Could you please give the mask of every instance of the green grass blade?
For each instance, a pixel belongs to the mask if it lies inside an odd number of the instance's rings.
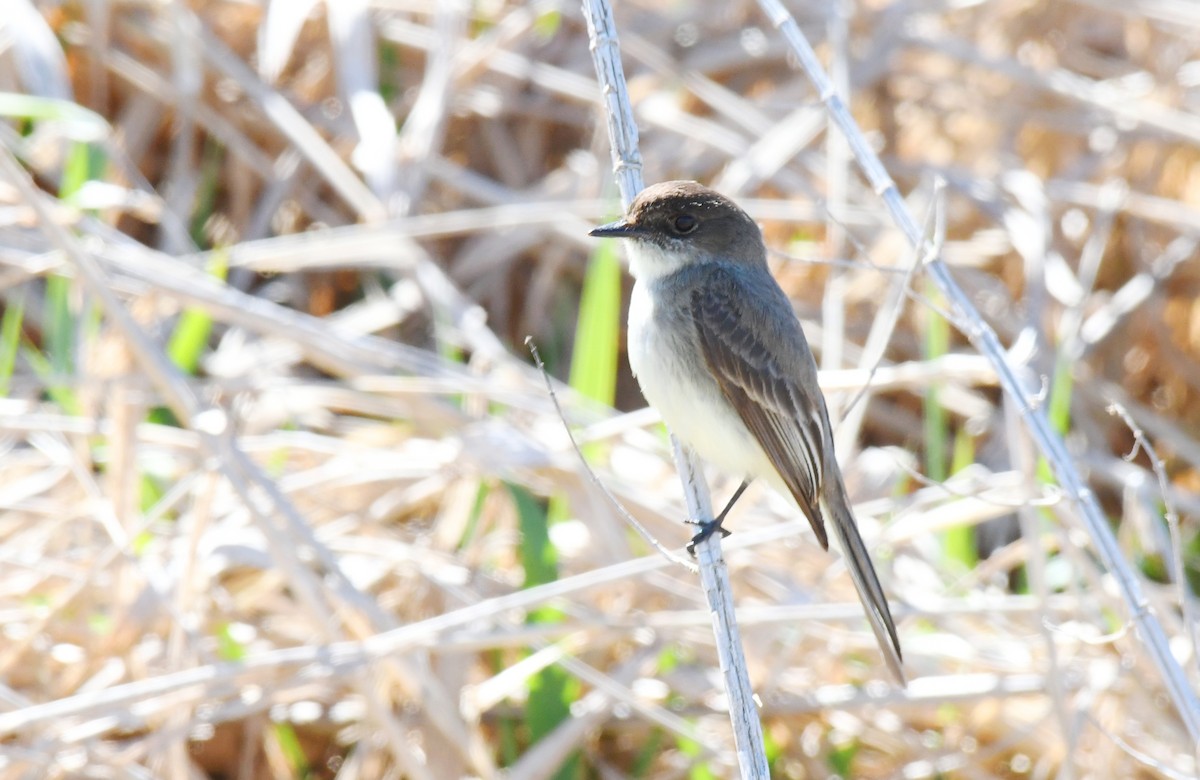
[[[584,280],[569,379],[570,385],[586,396],[611,407],[615,399],[617,357],[619,353],[619,320],[621,304],[621,269],[616,253],[615,240],[601,241],[591,260]]]
[[[212,321],[205,311],[189,308],[182,313],[168,342],[167,353],[170,359],[183,371],[192,375],[196,374],[212,328]]]
[[[970,571],[978,562],[978,553],[975,541],[974,526],[965,524],[947,529],[944,536],[944,550],[949,560],[956,561]],[[953,459],[951,465],[951,474],[956,473],[974,462],[975,452],[973,437],[960,427],[955,437]]]
[[[526,488],[510,483],[505,483],[517,511],[521,536],[520,557],[525,573],[524,587],[527,588],[552,582],[557,579],[557,565],[556,552],[549,538],[549,528],[546,514],[539,502]]]
[[[1070,427],[1071,406],[1073,387],[1073,381],[1070,362],[1060,353],[1055,365],[1055,369],[1051,382],[1047,412],[1048,421],[1059,434],[1065,436]],[[1052,470],[1044,457],[1038,460],[1037,475],[1039,480],[1046,484],[1053,484],[1056,480]]]
[[[700,758],[704,752],[702,746],[696,741],[678,736],[676,743],[679,752],[694,759],[688,770],[687,777],[691,780],[717,780],[718,775],[714,773],[709,763]]]
[[[528,698],[528,710],[527,719],[532,743],[536,743],[549,734],[570,717],[571,705],[581,694],[580,682],[559,666],[553,666],[545,669],[530,679]],[[555,780],[572,780],[581,777],[582,757],[577,750],[564,761],[563,765],[551,777]]]
[[[550,539],[548,514],[539,501],[525,488],[511,483],[505,483],[516,508],[521,532],[520,559],[525,571],[525,589],[555,581],[558,577],[557,552]],[[579,681],[556,665],[543,670],[530,679],[527,702],[526,723],[531,743],[535,743],[553,731],[570,716],[571,706],[582,693]],[[570,780],[581,776],[581,755],[577,752],[566,760],[553,777],[557,780]],[[528,621],[532,623],[550,623],[562,621],[561,612],[553,607],[543,607],[529,614]]]
[[[946,454],[947,422],[944,408],[940,402],[939,387],[935,384],[926,389],[924,400],[924,434],[926,475],[933,481],[944,481],[947,476],[947,459]],[[927,310],[925,320],[924,359],[931,360],[944,356],[949,350],[949,326],[945,319],[935,311]],[[930,282],[926,293],[935,303],[942,300]]]
[[[456,546],[459,551],[463,550],[475,539],[486,501],[491,489],[487,482],[481,481],[478,486],[475,498],[462,534]]]
[[[22,354],[38,378],[43,382],[47,396],[60,408],[69,415],[78,415],[82,413],[82,407],[74,391],[69,384],[63,384],[63,375],[54,368],[50,359],[35,345],[27,341],[22,346]]]
[[[533,26],[533,30],[536,36],[543,42],[547,41],[554,37],[560,30],[562,23],[562,15],[560,11],[556,9],[550,9],[539,14],[535,20]]]
[[[72,280],[66,276],[52,275],[45,280],[44,318],[41,323],[41,349],[31,348],[26,353],[36,373],[47,381],[47,393],[60,407],[72,414],[79,414],[79,407],[75,394],[64,380],[75,373],[75,357],[81,319],[72,308]],[[61,199],[68,200],[79,191],[86,182],[100,176],[106,165],[106,157],[102,150],[88,143],[76,143],[71,146],[66,158],[59,193]],[[3,113],[3,100],[0,100],[0,113]],[[90,318],[85,318],[84,323],[91,324]]]
[[[244,643],[238,640],[232,627],[229,622],[222,622],[217,627],[216,633],[218,657],[225,661],[242,661],[247,654],[247,649]]]
[[[59,198],[70,203],[87,182],[102,179],[107,165],[107,156],[101,147],[85,143],[77,143],[72,145],[64,165],[63,175],[59,188]]]
[[[195,204],[189,226],[189,233],[196,246],[204,248],[210,246],[207,228],[209,220],[214,212],[220,187],[222,166],[224,158],[224,147],[210,138],[205,142],[198,189],[195,198]]]
[[[0,319],[0,397],[8,397],[11,389],[11,381],[20,344],[22,323],[24,318],[24,296],[19,294],[10,298]]]
[[[271,732],[288,764],[294,778],[309,778],[313,776],[309,766],[309,762],[299,738],[291,724],[287,723],[274,723],[271,728]]]
[[[58,132],[63,136],[82,142],[93,142],[102,140],[108,136],[111,128],[106,120],[100,115],[74,102],[25,94],[6,92],[0,92],[0,116],[4,116],[34,121],[45,120],[58,122]]]
[[[655,727],[651,730],[649,735],[634,757],[630,771],[630,778],[642,778],[650,775],[660,754],[663,741],[663,729]]]
[[[182,370],[193,375],[197,372],[202,358],[207,348],[213,325],[212,317],[203,308],[191,307],[183,311],[168,341],[167,348],[168,357]],[[224,280],[228,274],[227,253],[221,250],[213,253],[208,271],[215,277]]]
[[[854,768],[855,758],[860,753],[861,743],[855,738],[850,738],[845,743],[833,745],[828,757],[830,765],[837,776],[846,778],[855,777]]]
[[[947,447],[951,428],[944,407],[940,401],[940,387],[935,384],[927,388],[923,401],[924,422],[925,466],[927,477],[940,483],[970,461],[962,462],[963,452],[971,452],[973,447],[966,433],[960,430],[955,437],[954,464],[949,463]],[[955,562],[966,570],[973,568],[977,562],[974,527],[968,525],[947,529],[941,536],[943,554],[947,562]],[[926,313],[923,352],[924,359],[933,360],[948,354],[950,343],[950,329],[948,321],[935,311],[929,309]],[[936,305],[943,300],[931,283],[925,292]]]
[[[50,371],[62,377],[73,373],[75,336],[75,319],[70,308],[71,280],[63,276],[53,275],[46,278],[45,297],[45,318],[42,329],[43,335],[43,353],[49,361]]]

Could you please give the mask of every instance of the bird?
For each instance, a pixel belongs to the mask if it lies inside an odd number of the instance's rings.
[[[721,523],[752,479],[761,477],[784,496],[790,496],[807,518],[821,546],[828,551],[827,519],[842,549],[848,569],[889,671],[902,686],[905,682],[902,651],[889,605],[856,523],[834,451],[832,430],[814,359],[790,300],[769,272],[764,235],[751,217],[732,200],[694,181],[667,181],[647,187],[637,195],[623,219],[594,228],[589,235],[623,239],[634,281],[628,315],[627,348],[630,365],[646,400],[659,411],[670,430],[688,447],[721,470],[745,478],[722,512],[713,520],[702,523],[688,550],[714,532],[728,533]]]

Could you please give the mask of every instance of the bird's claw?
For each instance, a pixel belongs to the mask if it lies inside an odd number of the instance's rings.
[[[695,551],[696,545],[702,542],[715,532],[720,531],[722,538],[729,536],[731,532],[726,529],[722,526],[723,517],[715,520],[703,521],[688,519],[688,523],[698,526],[700,530],[694,535],[686,548],[689,554],[695,557],[696,553]]]

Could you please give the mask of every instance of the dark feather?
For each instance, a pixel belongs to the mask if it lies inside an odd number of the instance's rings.
[[[767,309],[772,301],[760,300],[746,289],[736,289],[737,277],[717,267],[691,293],[691,312],[704,358],[724,396],[762,448],[812,526],[822,547],[829,548],[821,507],[824,502],[853,580],[890,670],[903,684],[902,656],[896,629],[883,591],[852,514],[833,454],[830,426],[824,400],[816,384],[816,369],[796,319],[786,320],[792,334],[774,334],[769,341],[758,334],[764,319],[753,310],[744,310],[737,301],[755,301]],[[792,354],[775,354],[774,350],[790,350]],[[792,374],[782,367],[792,366]]]
[[[723,394],[767,455],[808,520],[822,546],[828,549],[828,540],[819,504],[823,465],[826,461],[823,444],[824,439],[812,398],[797,384],[797,379],[782,372],[778,361],[747,321],[730,290],[736,280],[720,271],[714,271],[711,280],[692,292],[692,313],[704,357]]]

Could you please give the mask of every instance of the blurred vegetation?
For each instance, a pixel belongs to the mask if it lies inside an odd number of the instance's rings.
[[[687,539],[667,445],[643,405],[623,355],[626,280],[617,247],[585,233],[616,210],[601,103],[579,6],[560,2],[97,3],[15,0],[0,24],[0,145],[30,178],[0,182],[0,613],[6,615],[0,750],[16,777],[129,771],[167,777],[725,777],[734,773],[704,601],[689,574],[660,562],[626,570],[644,549],[602,502],[577,464],[523,344],[532,335],[556,378],[573,427],[605,483],[669,546]],[[1194,777],[1197,759],[1083,533],[1009,408],[928,285],[916,278],[878,366],[862,357],[877,315],[912,263],[876,199],[827,130],[822,106],[755,3],[630,3],[615,10],[649,180],[697,178],[739,200],[763,225],[777,273],[830,372],[832,409],[857,429],[841,458],[897,613],[914,683],[905,695],[887,689],[845,575],[788,514],[763,491],[750,493],[731,524],[750,543],[729,553],[774,777]],[[842,74],[852,110],[918,212],[943,215],[945,259],[1007,345],[1103,503],[1193,684],[1197,673],[1190,597],[1200,585],[1200,124],[1200,16],[1186,4],[1069,2],[924,5],[884,2],[788,4],[832,71]],[[127,318],[116,316],[79,267],[77,255],[94,258]],[[179,414],[173,391],[195,400],[197,415]]]

